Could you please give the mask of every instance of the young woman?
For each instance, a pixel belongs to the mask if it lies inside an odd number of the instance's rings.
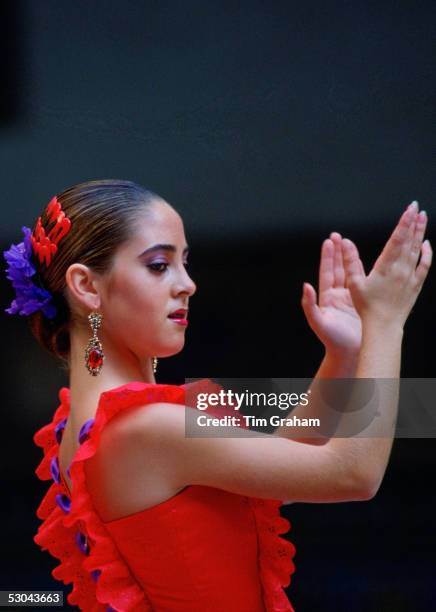
[[[393,436],[375,437],[369,424],[366,437],[330,438],[319,443],[313,438],[292,439],[284,426],[270,436],[239,429],[237,437],[186,437],[184,418],[195,410],[185,404],[187,386],[155,384],[156,358],[174,355],[184,347],[189,305],[197,287],[186,270],[188,248],[181,218],[171,206],[156,195],[129,181],[106,180],[77,184],[53,198],[32,230],[23,227],[24,241],[5,253],[16,297],[7,312],[29,316],[33,332],[42,345],[66,362],[71,385],[59,391],[60,404],[51,422],[35,434],[34,442],[43,448],[44,457],[36,472],[39,478],[53,481],[36,514],[43,520],[34,541],[61,561],[52,573],[55,578],[73,586],[67,600],[86,612],[113,610],[121,612],[275,612],[293,609],[284,592],[293,571],[294,545],[280,537],[290,526],[279,514],[280,500],[315,502],[365,500],[374,496],[384,476]],[[423,240],[427,219],[415,202],[406,209],[370,274],[366,276],[355,245],[334,232],[323,244],[320,271],[319,301],[314,288],[306,283],[301,303],[309,323],[326,347],[326,357],[315,378],[349,377],[395,379],[399,378],[403,326],[425,280],[432,258],[430,243]],[[380,409],[382,426],[396,421],[397,394],[383,395]],[[310,407],[298,406],[292,414],[317,413],[315,400]],[[212,381],[203,381],[198,388],[214,390]]]

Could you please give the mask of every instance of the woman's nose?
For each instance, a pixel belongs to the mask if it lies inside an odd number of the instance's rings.
[[[192,279],[188,273],[184,267],[183,271],[178,279],[178,281],[176,284],[176,293],[187,293],[190,297],[195,293],[197,288],[195,283]]]
[[[189,277],[190,286],[189,295],[191,296],[196,292],[197,288],[197,287],[194,281]]]

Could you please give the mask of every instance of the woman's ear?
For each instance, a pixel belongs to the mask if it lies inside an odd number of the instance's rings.
[[[97,275],[88,267],[82,264],[74,263],[67,269],[65,278],[68,292],[70,296],[79,306],[83,307],[88,311],[97,311],[101,305],[101,301],[98,289]]]

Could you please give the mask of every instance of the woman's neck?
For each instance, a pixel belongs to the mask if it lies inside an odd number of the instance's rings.
[[[147,357],[142,364],[131,352],[122,354],[106,340],[102,338],[103,349],[105,357],[101,372],[96,376],[91,376],[85,364],[85,348],[89,339],[89,335],[79,331],[71,333],[70,340],[71,344],[70,361],[70,409],[74,419],[80,421],[94,416],[101,393],[126,384],[137,381],[148,383],[156,383],[152,369],[152,359]]]

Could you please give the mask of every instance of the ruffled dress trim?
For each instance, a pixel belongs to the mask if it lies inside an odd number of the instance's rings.
[[[74,494],[71,500],[69,491],[60,474],[58,452],[63,433],[69,414],[70,390],[64,386],[59,392],[60,403],[51,422],[36,432],[33,439],[35,444],[43,449],[44,457],[35,472],[39,479],[53,481],[37,510],[37,517],[43,520],[34,539],[35,543],[61,562],[51,572],[54,578],[66,584],[73,583],[73,587],[67,598],[68,603],[86,612],[153,612],[152,607],[143,589],[132,574],[95,509],[85,483],[85,462],[96,453],[103,428],[118,412],[132,406],[158,402],[185,404],[186,390],[196,384],[199,392],[219,388],[215,383],[206,380],[179,386],[133,382],[101,394],[95,417],[84,423],[79,434],[79,446],[67,472],[72,482]],[[294,545],[278,536],[290,530],[290,522],[280,516],[279,508],[282,502],[278,500],[266,500],[248,497],[255,518],[258,532],[260,573],[267,612],[294,611],[282,589],[290,584],[290,574],[296,570],[291,558],[296,554]]]
[[[279,536],[291,530],[291,523],[285,518],[280,515],[281,500],[272,500],[248,497],[249,502],[254,514],[257,526],[259,546],[259,561],[260,575],[265,605],[267,612],[295,612],[283,588],[290,586],[291,576],[295,571],[295,565],[293,561],[296,551],[295,544]]]

